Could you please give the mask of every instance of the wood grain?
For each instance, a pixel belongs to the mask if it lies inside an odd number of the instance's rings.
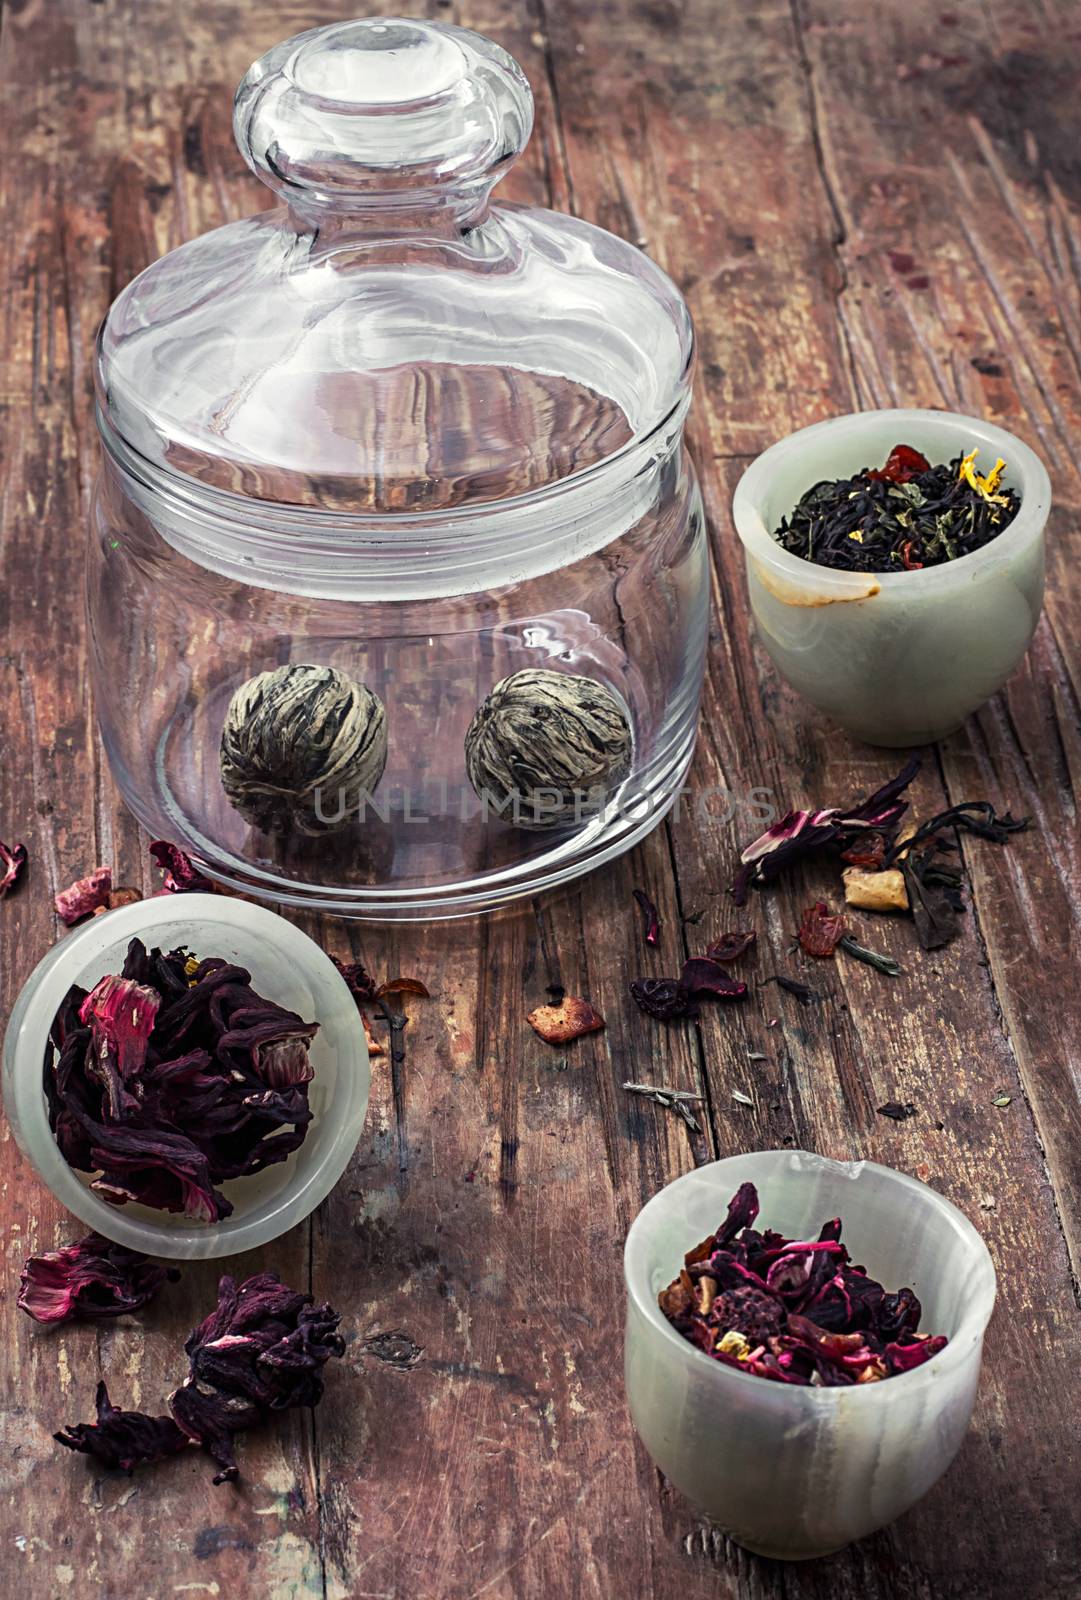
[[[214,1270],[195,1267],[140,1320],[46,1336],[14,1312],[12,1291],[24,1253],[76,1235],[7,1138],[0,1201],[7,1234],[1,1569],[29,1600],[57,1595],[469,1596],[908,1600],[1072,1596],[1081,1588],[1078,1259],[1081,1252],[1081,1005],[1077,990],[1081,680],[1075,441],[1081,421],[1081,29],[1067,1],[956,0],[871,8],[855,0],[531,0],[405,6],[490,31],[523,62],[537,93],[538,129],[506,192],[596,220],[646,247],[687,293],[699,332],[700,382],[690,430],[713,536],[714,632],[700,746],[686,803],[641,849],[571,892],[480,924],[379,931],[306,924],[330,949],[424,979],[435,999],[410,1002],[403,1061],[377,1060],[369,1124],[348,1175],[308,1226],[235,1267],[269,1266],[335,1300],[352,1333],[322,1409],[245,1440],[241,1486],[213,1489],[203,1462],[172,1463],[133,1481],[97,1476],[51,1444],[52,1428],[88,1416],[100,1374],[119,1403],[156,1405],[173,1383],[181,1339],[213,1297]],[[779,804],[829,800],[876,786],[895,759],[842,738],[780,685],[749,628],[729,498],[745,459],[791,428],[855,406],[920,403],[990,414],[1042,452],[1055,481],[1047,612],[1027,662],[990,706],[924,760],[917,811],[978,795],[1032,814],[1036,827],[1007,850],[966,845],[973,901],[963,938],[934,959],[919,957],[908,924],[863,918],[861,935],[908,967],[894,982],[849,961],[808,977],[833,997],[806,1011],[771,987],[688,1028],[658,1028],[628,1002],[628,978],[666,970],[732,922],[725,890],[757,789]],[[944,1483],[897,1525],[829,1561],[788,1569],[739,1553],[662,1483],[632,1436],[622,1397],[620,1243],[634,1212],[667,1179],[716,1153],[781,1144],[876,1158],[928,1179],[978,1222],[1000,1268],[1000,1295],[973,1432]],[[228,128],[232,86],[253,57],[287,34],[347,14],[344,4],[193,0],[6,0],[0,27],[4,351],[0,620],[0,833],[31,847],[30,881],[1,907],[0,978],[5,1009],[56,933],[51,894],[101,860],[149,889],[144,840],[118,804],[96,744],[85,676],[78,554],[96,462],[88,370],[93,333],[113,294],[160,251],[270,200],[246,174]],[[783,966],[801,906],[836,885],[812,872],[753,902],[760,978]],[[591,997],[609,1028],[556,1053],[523,1022],[552,981]],[[619,1087],[631,1075],[707,1094],[701,1137]],[[662,907],[664,947],[646,952],[629,892],[640,883]],[[891,1097],[917,1102],[918,1117],[895,1125],[874,1109]]]

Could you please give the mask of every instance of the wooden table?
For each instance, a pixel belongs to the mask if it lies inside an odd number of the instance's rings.
[[[537,92],[538,132],[506,190],[596,220],[649,250],[686,292],[697,323],[701,367],[690,435],[707,502],[715,562],[713,639],[691,804],[636,852],[565,895],[474,926],[313,929],[333,951],[425,979],[436,998],[412,1002],[401,1070],[377,1061],[369,1123],[347,1177],[309,1225],[235,1266],[273,1267],[343,1310],[351,1341],[322,1408],[242,1441],[242,1485],[215,1489],[200,1456],[129,1479],[97,1475],[51,1442],[53,1428],[88,1416],[100,1374],[119,1404],[157,1409],[178,1373],[180,1340],[213,1300],[214,1267],[194,1267],[141,1318],[43,1335],[13,1305],[22,1256],[77,1235],[8,1140],[2,1186],[7,1242],[2,1569],[11,1594],[53,1596],[626,1597],[852,1600],[1072,1596],[1081,1592],[1078,1257],[1081,1246],[1081,1004],[1076,963],[1081,754],[1077,447],[1081,418],[1081,25],[1070,0],[920,0],[874,7],[861,0],[532,0],[443,1],[430,12],[493,34],[521,60]],[[704,791],[769,788],[780,802],[826,802],[874,787],[900,763],[848,741],[785,691],[750,631],[729,495],[748,458],[791,428],[860,406],[929,405],[984,414],[1014,429],[1042,454],[1055,480],[1047,611],[1027,660],[1003,693],[926,759],[914,796],[924,817],[951,800],[985,796],[1031,815],[1036,827],[1009,848],[966,844],[972,903],[962,939],[936,957],[920,957],[910,923],[863,920],[864,936],[908,965],[896,983],[848,960],[836,966],[832,1004],[808,1010],[768,988],[744,1008],[706,1008],[698,1025],[663,1029],[632,1006],[627,979],[664,970],[731,922],[725,888],[748,823],[701,815]],[[287,34],[349,13],[342,0],[6,0],[2,7],[4,412],[0,832],[30,846],[29,881],[0,909],[5,1007],[57,933],[51,895],[99,862],[151,890],[145,842],[118,803],[96,742],[85,668],[79,556],[97,453],[91,414],[90,343],[111,297],[147,262],[184,239],[267,203],[230,140],[230,91],[250,60]],[[739,1552],[666,1487],[631,1434],[621,1383],[621,1242],[634,1213],[668,1178],[716,1154],[780,1145],[879,1160],[920,1176],[962,1206],[988,1239],[1001,1279],[975,1424],[946,1481],[894,1526],[831,1560],[790,1569]],[[523,1019],[553,981],[593,999],[609,1027],[561,1054],[540,1042]],[[753,901],[764,975],[783,960],[800,908],[834,882],[824,870]],[[703,1136],[620,1089],[628,1076],[697,1090],[708,1096]],[[645,952],[630,890],[641,884],[661,905],[668,948]],[[889,1098],[915,1102],[919,1115],[897,1124],[875,1112]]]

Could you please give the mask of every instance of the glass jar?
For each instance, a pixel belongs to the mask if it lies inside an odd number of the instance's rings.
[[[108,757],[125,801],[151,833],[177,841],[216,878],[277,902],[366,917],[451,915],[486,909],[568,880],[627,848],[655,826],[674,799],[692,754],[707,635],[707,559],[700,495],[681,439],[692,373],[692,333],[686,306],[665,273],[628,243],[579,220],[537,208],[489,205],[489,190],[527,143],[533,104],[523,73],[500,47],[461,28],[420,21],[360,21],[314,30],[278,46],[251,68],[236,94],[235,132],[246,161],[286,204],[189,242],[146,269],[116,300],[99,337],[96,380],[104,465],[94,500],[87,587],[97,712]],[[223,785],[222,735],[228,720],[243,782]],[[487,761],[467,757],[467,736],[480,711],[487,738]],[[495,686],[527,668],[568,677],[518,680],[490,702]],[[284,666],[337,669],[286,676]]]

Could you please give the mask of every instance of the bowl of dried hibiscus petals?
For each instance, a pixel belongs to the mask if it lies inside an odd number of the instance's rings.
[[[736,1156],[698,1168],[667,1186],[644,1207],[628,1234],[624,1264],[627,1293],[625,1376],[632,1421],[656,1465],[673,1484],[742,1547],[779,1560],[826,1555],[892,1521],[935,1485],[960,1447],[973,1411],[985,1330],[995,1302],[995,1271],[983,1240],[967,1218],[935,1190],[897,1171],[869,1162],[840,1163],[806,1152],[774,1150]]]
[[[346,1168],[363,1128],[370,1086],[368,1048],[352,994],[331,959],[298,928],[262,906],[215,894],[184,894],[139,901],[82,924],[53,948],[33,972],[16,1001],[4,1041],[3,1080],[5,1109],[20,1147],[54,1195],[97,1233],[129,1249],[172,1259],[222,1257],[265,1244],[301,1221],[325,1198]]]

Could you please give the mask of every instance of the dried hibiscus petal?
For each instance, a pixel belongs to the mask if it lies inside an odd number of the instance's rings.
[[[73,1320],[98,1320],[136,1311],[148,1303],[166,1280],[177,1281],[180,1275],[176,1269],[162,1267],[139,1252],[129,1250],[93,1232],[75,1244],[27,1258],[22,1270],[18,1307],[41,1324],[57,1324]]]
[[[714,1235],[687,1252],[679,1277],[659,1294],[660,1309],[678,1331],[714,1360],[776,1382],[834,1387],[881,1381],[928,1359],[947,1344],[945,1337],[918,1335],[921,1305],[909,1288],[890,1295],[861,1268],[852,1266],[841,1240],[841,1219],[827,1219],[817,1240],[790,1240],[771,1230],[757,1231],[758,1197],[753,1184],[744,1183],[730,1201],[726,1218]]]
[[[707,957],[715,962],[728,963],[733,962],[753,948],[757,940],[757,932],[753,930],[727,932],[707,946],[706,953]]]
[[[161,840],[151,843],[149,851],[163,874],[163,891],[170,893],[205,892],[218,892],[216,885],[202,873],[187,853],[174,844]]]
[[[331,960],[346,983],[359,1008],[363,1002],[374,1000],[377,985],[360,962],[344,963],[332,955]]]
[[[308,1049],[318,1027],[252,989],[249,972],[220,958],[197,959],[184,950],[149,951],[137,938],[130,943],[122,974],[106,976],[89,995],[76,987],[69,991],[51,1028],[43,1084],[50,1123],[62,1155],[75,1168],[96,1174],[91,1187],[114,1204],[137,1202],[212,1223],[231,1213],[232,1205],[216,1185],[255,1173],[288,1157],[303,1141],[312,1117],[307,1091],[314,1072]]]
[[[874,480],[903,484],[922,474],[931,470],[930,463],[922,453],[907,445],[899,444],[892,449],[883,468],[879,469],[867,469],[865,477]]]
[[[746,983],[732,978],[723,965],[708,955],[689,958],[685,961],[679,978],[644,979],[632,981],[629,991],[639,1008],[659,1020],[675,1020],[697,1014],[694,1002],[696,998],[738,999],[745,998],[748,992]]]
[[[558,1005],[547,1005],[539,1007],[527,1015],[527,1023],[548,1043],[561,1044],[570,1042],[585,1034],[603,1029],[606,1025],[603,1016],[586,1000],[566,994]]]
[[[20,842],[10,847],[0,840],[0,900],[18,883],[26,864],[28,857],[25,845]]]
[[[843,914],[830,912],[828,905],[819,900],[803,912],[798,933],[799,944],[807,954],[817,957],[831,957],[837,945],[847,930],[847,921]]]
[[[109,867],[98,867],[85,878],[77,880],[65,890],[56,894],[54,901],[56,911],[66,925],[71,926],[89,916],[101,907],[107,906],[112,886],[112,873]]]
[[[660,928],[659,912],[654,902],[642,889],[635,888],[632,893],[642,912],[644,920],[644,937],[646,945],[657,946],[659,942]]]
[[[95,1423],[73,1425],[54,1434],[54,1438],[68,1449],[89,1455],[104,1466],[131,1474],[136,1466],[159,1460],[189,1448],[190,1440],[171,1417],[163,1416],[153,1417],[140,1412],[121,1411],[111,1405],[106,1385],[103,1381],[98,1383],[96,1399],[97,1419]]]

